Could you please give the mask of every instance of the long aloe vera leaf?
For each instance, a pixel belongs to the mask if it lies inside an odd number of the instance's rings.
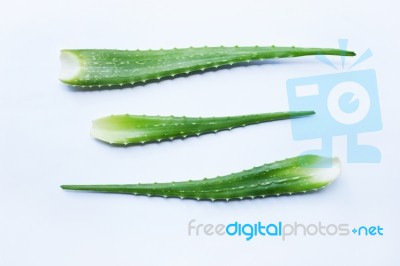
[[[119,145],[126,145],[145,144],[149,142],[153,142],[183,138],[209,133],[215,133],[224,130],[229,130],[238,127],[243,127],[248,125],[271,121],[302,117],[314,114],[314,111],[299,111],[297,112],[285,112],[245,115],[241,116],[196,118],[192,117],[156,116],[122,115],[114,115],[98,119],[93,122],[91,133],[92,136],[107,143]]]
[[[338,177],[341,171],[341,165],[338,158],[328,158],[315,155],[304,155],[264,165],[240,172],[208,179],[204,178],[203,180],[163,183],[141,184],[105,185],[62,185],[61,188],[69,190],[78,190],[99,192],[154,196],[169,198],[193,199],[202,200],[226,200],[250,198],[271,196],[288,195],[295,193],[303,193],[318,190],[327,186]]]
[[[134,51],[124,50],[91,49],[65,50],[61,50],[61,69],[60,80],[66,84],[83,87],[123,85],[160,79],[166,77],[173,77],[180,74],[188,74],[195,71],[201,71],[212,68],[257,60],[315,55],[355,56],[355,52],[328,48],[313,48],[279,47],[272,46],[268,47],[211,47],[171,49],[169,50],[138,50]]]

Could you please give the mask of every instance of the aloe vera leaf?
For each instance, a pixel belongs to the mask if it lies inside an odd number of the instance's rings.
[[[296,193],[302,193],[319,190],[325,187],[335,180],[340,175],[341,169],[340,159],[336,158],[328,158],[315,155],[303,155],[296,157],[287,159],[264,165],[240,172],[208,179],[204,178],[203,180],[163,183],[141,184],[107,185],[62,185],[61,188],[69,190],[78,190],[99,192],[154,196],[169,198],[194,199],[201,200],[227,200],[272,196],[289,195]]]
[[[157,142],[193,136],[197,136],[208,133],[215,133],[224,130],[229,130],[238,127],[243,127],[248,125],[271,121],[302,117],[314,114],[314,111],[300,111],[296,112],[285,112],[245,115],[241,116],[197,118],[191,117],[157,116],[119,115],[114,115],[98,119],[92,122],[91,136],[108,143],[118,145],[126,145],[145,144],[151,142]]]
[[[130,84],[169,77],[173,77],[179,74],[188,74],[194,71],[202,71],[207,69],[239,63],[260,60],[278,58],[295,57],[311,55],[324,55],[355,56],[354,52],[344,50],[327,48],[313,48],[279,47],[272,46],[268,47],[256,47],[212,47],[172,49],[168,50],[138,50],[134,51],[122,50],[92,49],[66,50],[61,50],[61,69],[60,80],[66,84],[83,87],[102,86],[108,86]]]

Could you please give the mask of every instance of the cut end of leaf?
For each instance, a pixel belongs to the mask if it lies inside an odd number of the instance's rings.
[[[336,158],[321,158],[321,159],[311,170],[312,178],[312,182],[326,185],[331,183],[332,182],[340,175],[341,171],[341,163],[339,158],[335,157]]]
[[[101,118],[93,121],[92,124],[91,133],[90,131],[91,136],[97,139],[110,144],[121,145],[125,145],[129,143],[129,139],[139,137],[143,134],[140,128],[136,128],[130,117],[125,115],[115,115]]]
[[[115,143],[117,139],[114,139],[113,136],[115,134],[119,135],[119,131],[117,130],[117,126],[116,126],[112,123],[107,123],[109,119],[109,117],[105,117],[105,118],[94,120],[92,123],[92,127],[90,133],[91,136],[97,139],[107,143],[111,144]]]
[[[60,80],[65,83],[70,84],[73,80],[77,78],[79,74],[81,69],[79,57],[73,53],[69,51],[66,50],[62,50],[60,54],[61,69],[60,70]]]

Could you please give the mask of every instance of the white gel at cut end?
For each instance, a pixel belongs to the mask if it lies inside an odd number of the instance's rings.
[[[312,179],[313,182],[318,183],[323,183],[328,184],[334,181],[341,173],[341,163],[339,158],[336,157],[332,159],[332,165],[325,168],[317,168],[311,169],[313,178]]]
[[[99,140],[112,144],[118,144],[125,145],[129,144],[131,139],[140,138],[147,134],[147,132],[139,129],[127,129],[119,128],[119,124],[114,124],[111,117],[102,118],[92,121],[92,127],[90,133],[91,136]]]
[[[67,82],[72,80],[76,78],[79,74],[81,68],[80,65],[79,58],[74,54],[70,52],[66,51],[61,51],[60,58],[61,65],[60,74],[60,80],[63,81]]]

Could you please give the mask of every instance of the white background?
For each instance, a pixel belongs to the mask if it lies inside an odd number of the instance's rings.
[[[399,96],[398,69],[400,40],[397,28],[400,24],[397,1],[252,1],[134,1],[130,0],[62,1],[1,1],[0,13],[0,265],[169,265],[295,265],[400,265],[398,246],[400,217],[399,212]],[[370,47],[375,55],[356,69],[375,69],[377,73],[383,125],[382,131],[359,136],[361,141],[378,147],[382,153],[382,162],[378,164],[343,164],[343,173],[337,181],[319,193],[295,196],[220,203],[61,191],[59,184],[74,184],[129,183],[196,179],[234,172],[276,160],[297,155],[301,152],[319,146],[318,141],[296,141],[292,139],[289,120],[263,124],[200,137],[139,147],[117,148],[100,143],[89,136],[91,120],[107,115],[124,113],[141,114],[212,116],[257,113],[287,110],[286,79],[335,72],[312,57],[273,61],[268,64],[255,65],[211,72],[124,89],[89,92],[74,91],[58,81],[59,63],[59,50],[63,48],[91,48],[152,49],[209,45],[268,45],[326,47],[337,47],[338,38],[349,38],[349,48],[360,54]],[[347,223],[351,226],[380,225],[384,228],[384,237],[293,237],[286,240],[259,237],[248,242],[239,237],[187,236],[187,226],[190,219],[196,219],[196,223],[264,222]],[[346,160],[346,138],[334,139],[334,153]],[[331,58],[338,64],[341,58]]]

